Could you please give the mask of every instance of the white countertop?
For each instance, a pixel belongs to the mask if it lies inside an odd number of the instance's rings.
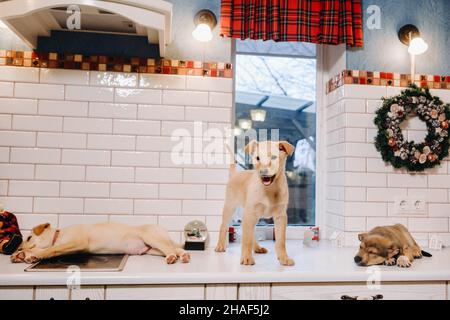
[[[236,244],[231,246],[226,253],[215,253],[212,247],[205,251],[192,251],[190,264],[177,263],[173,265],[166,265],[162,257],[150,256],[130,256],[123,272],[82,272],[81,285],[111,285],[168,284],[241,283],[318,282],[365,282],[369,276],[367,272],[368,268],[356,266],[353,261],[357,248],[333,248],[326,242],[321,242],[319,247],[309,248],[304,247],[301,241],[290,240],[287,244],[288,252],[297,264],[292,267],[280,266],[274,255],[273,242],[269,241],[261,244],[269,249],[269,253],[264,255],[255,255],[256,264],[252,266],[241,266],[239,262],[240,246]],[[450,281],[450,249],[446,249],[440,252],[432,251],[433,257],[414,261],[412,267],[406,269],[395,267],[380,266],[381,274],[381,281]],[[68,275],[64,272],[24,272],[25,264],[11,264],[8,256],[0,256],[0,286],[43,285],[65,285]]]

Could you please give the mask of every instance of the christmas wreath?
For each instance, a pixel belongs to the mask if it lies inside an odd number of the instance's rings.
[[[422,171],[440,164],[440,161],[448,155],[449,143],[450,104],[444,104],[437,96],[432,96],[427,88],[419,88],[414,85],[410,85],[407,89],[403,90],[400,95],[383,99],[383,105],[376,112],[376,116],[374,121],[378,129],[378,133],[375,139],[375,145],[377,149],[381,154],[384,161],[389,162],[396,168],[404,167],[411,171]],[[400,125],[408,116],[416,116],[421,120],[425,122],[427,127],[427,134],[424,141],[419,143],[412,141],[407,141],[404,137]]]

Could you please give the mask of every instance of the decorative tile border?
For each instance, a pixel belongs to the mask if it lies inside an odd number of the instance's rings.
[[[217,62],[206,62],[186,60],[153,59],[141,58],[126,58],[103,56],[84,56],[80,54],[39,53],[32,51],[22,51],[0,50],[0,66],[15,66],[45,68],[70,69],[92,71],[108,71],[132,73],[141,73],[162,74],[200,76],[232,78],[232,65],[229,63]]]
[[[411,83],[411,74],[401,74],[397,73],[355,70],[345,70],[328,81],[327,86],[327,94],[335,90],[345,84],[374,85],[383,86],[406,87]],[[422,75],[416,74],[414,78],[414,83],[420,87],[427,87],[431,89],[450,89],[450,76],[428,75]]]

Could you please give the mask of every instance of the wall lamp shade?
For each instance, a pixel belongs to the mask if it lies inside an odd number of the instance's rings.
[[[422,54],[427,51],[428,47],[428,45],[422,38],[418,37],[413,39],[410,42],[408,49],[409,54],[414,55],[418,55]]]
[[[399,40],[404,44],[408,46],[408,53],[412,55],[418,55],[422,54],[428,50],[428,44],[421,38],[420,33],[417,27],[411,24],[407,24],[401,28],[398,33]]]
[[[215,15],[212,11],[206,9],[198,12],[194,18],[194,23],[196,27],[192,33],[193,37],[198,41],[203,42],[208,42],[212,40],[213,36],[212,31],[217,24],[217,19]]]
[[[212,40],[213,36],[211,30],[211,28],[206,24],[200,24],[199,23],[192,33],[193,37],[198,41],[203,42],[208,42]]]
[[[266,111],[262,109],[254,109],[250,110],[250,112],[252,121],[260,122],[264,122],[266,117]]]

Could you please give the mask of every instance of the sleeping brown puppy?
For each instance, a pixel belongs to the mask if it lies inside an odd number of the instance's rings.
[[[358,237],[361,242],[359,251],[354,258],[355,263],[360,266],[378,265],[382,264],[391,266],[396,264],[400,267],[410,267],[414,259],[419,259],[423,256],[432,257],[429,253],[422,251],[407,229],[407,228],[400,224],[390,226],[386,226],[376,227],[367,233],[358,234]]]

